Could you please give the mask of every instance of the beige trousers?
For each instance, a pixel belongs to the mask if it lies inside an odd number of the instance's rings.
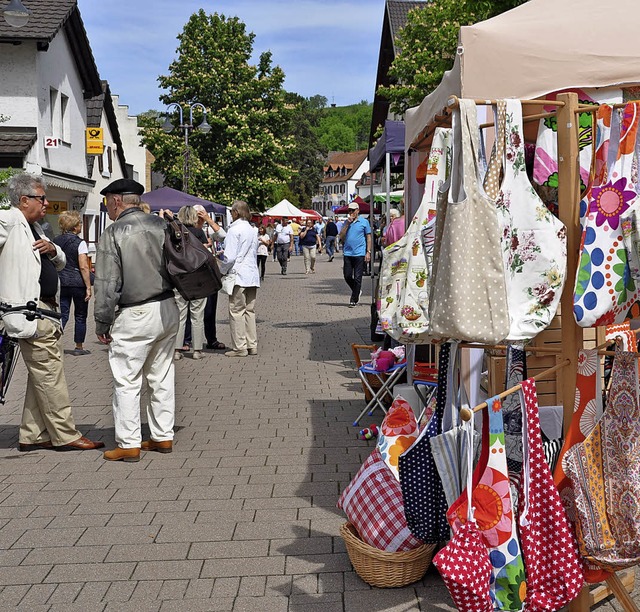
[[[316,257],[317,252],[317,248],[315,245],[311,247],[305,246],[302,247],[304,260],[305,269],[306,273],[313,272],[315,267]]]
[[[19,443],[32,444],[50,441],[55,446],[68,444],[80,438],[81,434],[76,428],[71,410],[68,389],[65,376],[61,343],[62,331],[59,325],[48,319],[38,320],[36,337],[19,340],[20,349],[28,372],[28,377],[21,425],[19,432]],[[49,305],[40,302],[39,306],[50,309]]]
[[[183,347],[187,314],[189,312],[191,321],[192,347],[193,351],[201,351],[203,347],[205,338],[204,329],[204,315],[207,298],[195,299],[187,302],[176,289],[175,291],[175,302],[178,307],[180,320],[178,332],[176,339],[175,348],[180,349]]]
[[[238,351],[246,351],[249,349],[257,349],[257,333],[256,328],[255,305],[257,291],[257,287],[243,287],[235,285],[231,296],[229,296],[229,318],[231,341],[231,349]]]

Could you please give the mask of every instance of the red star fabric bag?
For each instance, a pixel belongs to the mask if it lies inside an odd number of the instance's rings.
[[[463,425],[468,438],[467,447],[467,521],[454,524],[454,534],[446,546],[441,549],[433,559],[433,563],[440,573],[457,609],[461,612],[492,612],[494,608],[490,592],[490,584],[492,569],[488,549],[473,516],[472,493],[473,453],[473,424],[471,420]]]
[[[519,487],[519,529],[521,545],[526,567],[527,583],[525,606],[528,611],[537,612],[558,610],[577,597],[584,583],[577,543],[543,452],[536,387],[534,379],[528,379],[522,383],[521,399],[525,424],[523,431],[523,472]]]

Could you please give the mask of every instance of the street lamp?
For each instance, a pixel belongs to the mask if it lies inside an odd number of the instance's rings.
[[[30,11],[24,6],[20,0],[10,0],[9,4],[3,9],[3,15],[6,22],[13,27],[19,28],[24,26],[29,22]]]
[[[206,108],[201,103],[195,102],[189,106],[189,122],[184,122],[183,110],[181,105],[177,103],[170,103],[167,108],[167,114],[162,128],[165,133],[169,133],[175,128],[169,118],[168,113],[172,108],[177,108],[179,115],[179,128],[183,129],[185,145],[183,167],[183,192],[188,193],[189,185],[189,158],[190,154],[189,143],[189,131],[196,129],[205,134],[210,133],[211,127],[206,120]],[[203,120],[200,125],[194,127],[193,118],[193,108],[200,108],[203,112]]]

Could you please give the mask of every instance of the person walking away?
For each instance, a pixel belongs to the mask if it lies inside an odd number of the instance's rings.
[[[263,281],[265,276],[266,267],[266,263],[271,245],[271,241],[266,232],[266,228],[263,226],[258,227],[258,241],[257,256],[260,273],[260,280]]]
[[[232,204],[231,211],[232,222],[226,235],[224,257],[220,266],[222,274],[235,273],[235,284],[229,299],[229,321],[231,336],[231,350],[224,354],[230,357],[244,357],[258,354],[255,306],[257,290],[260,286],[257,258],[257,247],[258,243],[256,229],[249,224],[251,217],[248,203],[238,200]]]
[[[139,462],[141,450],[168,453],[172,451],[175,415],[175,369],[173,359],[175,341],[179,325],[179,313],[172,286],[164,273],[163,252],[166,222],[158,216],[145,214],[138,206],[144,186],[130,179],[118,179],[101,190],[111,223],[105,230],[99,241],[96,264],[94,317],[97,339],[109,347],[108,358],[114,381],[113,408],[116,448],[103,453],[105,460]],[[147,414],[151,438],[142,442],[140,415],[140,391],[143,378],[149,390]]]
[[[385,247],[397,242],[405,233],[405,218],[401,214],[399,210],[395,208],[391,208],[389,211],[390,222],[382,238],[382,242]]]
[[[204,314],[204,334],[206,339],[206,343],[205,347],[209,350],[226,350],[226,345],[217,339],[217,327],[216,323],[218,299],[219,291],[217,291],[206,298]],[[226,235],[225,230],[217,222],[214,218],[207,214],[204,206],[197,204],[193,207],[197,211],[198,217],[198,222],[196,226],[202,228],[207,236],[208,240],[208,246],[216,256],[216,246],[223,242]]]
[[[333,219],[334,218],[329,218],[324,230],[325,236],[325,251],[329,257],[328,261],[330,262],[333,261],[336,247],[336,238],[338,234],[338,229],[336,224]]]
[[[24,452],[52,448],[58,451],[81,451],[101,448],[105,443],[91,441],[82,435],[75,427],[64,369],[60,324],[47,318],[29,321],[21,314],[6,316],[2,322],[8,335],[17,338],[28,375],[19,435],[19,451]],[[38,222],[47,214],[46,182],[39,176],[23,173],[11,177],[8,183],[9,209],[0,211],[0,300],[15,306],[23,305],[36,298],[39,307],[57,311],[56,299],[59,289],[58,272],[66,266],[65,252],[46,237]]]
[[[340,234],[340,240],[343,246],[343,272],[344,278],[351,290],[349,307],[353,308],[358,304],[362,291],[362,280],[364,265],[371,261],[371,251],[372,243],[371,228],[367,219],[359,216],[359,206],[355,201],[348,205],[349,213]]]
[[[301,228],[301,226],[296,219],[292,219],[290,223],[291,228],[293,233],[294,245],[294,253],[296,256],[301,254],[300,240],[299,236]]]
[[[271,222],[266,225],[266,232],[271,242],[270,252],[272,253],[274,263],[277,259],[277,254],[275,246],[275,227]]]
[[[316,230],[312,218],[307,218],[304,226],[300,232],[300,243],[303,251],[305,270],[305,274],[315,274],[316,250],[321,251],[321,245],[320,238]]]
[[[64,251],[66,259],[66,265],[59,273],[61,289],[60,300],[63,331],[68,321],[72,302],[74,309],[74,337],[75,349],[70,353],[76,356],[88,355],[91,351],[84,349],[83,345],[86,338],[88,306],[92,293],[91,275],[88,256],[88,247],[85,241],[81,239],[79,235],[82,229],[82,221],[78,211],[64,211],[59,218],[59,226],[63,233],[52,241]]]
[[[286,275],[287,271],[288,257],[292,252],[294,245],[294,239],[292,227],[288,224],[286,216],[280,221],[282,222],[276,225],[275,232],[276,238],[275,245],[277,252],[277,258],[281,268],[281,274]]]

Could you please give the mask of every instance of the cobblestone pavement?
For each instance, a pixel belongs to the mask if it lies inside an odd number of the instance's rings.
[[[371,450],[373,443],[357,441],[352,421],[363,407],[362,390],[356,378],[350,343],[369,341],[370,280],[365,278],[362,305],[349,310],[347,288],[341,276],[341,255],[330,263],[321,255],[314,275],[304,275],[302,257],[292,257],[288,276],[280,276],[278,264],[271,261],[257,301],[259,356],[240,359],[209,351],[201,362],[186,358],[177,363],[177,431],[172,455],[146,453],[137,464],[104,462],[100,451],[57,453],[50,451],[19,453],[16,448],[25,380],[24,364],[18,365],[0,424],[0,610],[167,611],[223,610],[272,612],[453,610],[447,591],[432,567],[422,581],[403,589],[371,589],[353,571],[338,532],[344,518],[335,506],[339,494]],[[111,378],[105,349],[96,342],[91,324],[86,345],[92,355],[64,357],[76,423],[84,434],[114,446],[111,410]],[[218,338],[228,344],[227,298],[220,295]],[[73,348],[71,321],[64,347]],[[605,602],[598,610],[621,609]]]

